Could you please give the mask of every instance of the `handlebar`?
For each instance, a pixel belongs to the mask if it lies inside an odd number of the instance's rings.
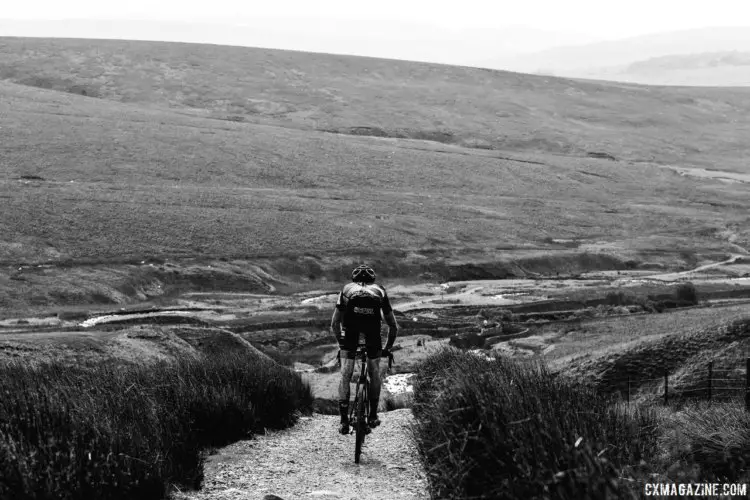
[[[394,358],[393,353],[389,350],[383,350],[381,357],[383,357],[387,356],[388,358],[388,369],[390,370],[392,366],[394,363]],[[341,360],[340,356],[341,350],[340,348],[337,353],[337,364],[340,368],[341,364]],[[358,346],[358,350],[363,347],[365,346]]]

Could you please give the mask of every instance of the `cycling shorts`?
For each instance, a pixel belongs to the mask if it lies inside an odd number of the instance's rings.
[[[343,342],[339,342],[342,352],[342,357],[349,359],[354,359],[357,348],[360,342],[360,336],[362,337],[366,346],[367,355],[369,359],[377,359],[381,356],[383,348],[382,339],[380,330],[371,330],[359,332],[351,330],[345,330]]]

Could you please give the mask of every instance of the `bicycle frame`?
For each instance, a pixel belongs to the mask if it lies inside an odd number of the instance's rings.
[[[365,418],[369,417],[370,410],[369,401],[369,386],[370,384],[368,366],[368,358],[365,344],[359,343],[356,349],[354,359],[361,358],[361,370],[357,382],[354,394],[354,405],[350,405],[349,416],[349,422],[354,422],[353,417],[356,410],[356,403],[361,387],[364,393],[365,406],[364,410]],[[389,353],[388,371],[390,371],[393,361],[393,355]]]
[[[360,393],[360,388],[363,392],[365,405],[364,410],[365,419],[369,418],[369,385],[368,358],[365,344],[358,344],[354,359],[361,358],[361,371],[357,381],[353,400],[356,404],[350,405],[349,421],[354,422],[353,418],[357,407],[356,402]]]
[[[370,431],[368,423],[369,419],[369,391],[368,364],[368,358],[365,345],[359,344],[355,353],[354,360],[361,358],[361,371],[357,381],[354,400],[354,404],[350,406],[349,422],[353,424],[353,428],[355,435],[355,463],[359,464],[365,437]]]
[[[361,358],[361,370],[356,385],[354,396],[354,404],[350,406],[348,420],[352,426],[350,432],[354,432],[356,436],[355,445],[355,463],[359,464],[363,445],[365,440],[365,436],[371,432],[369,424],[370,406],[369,393],[370,385],[367,349],[365,344],[359,343],[355,352],[354,359]],[[394,357],[389,352],[389,370]]]

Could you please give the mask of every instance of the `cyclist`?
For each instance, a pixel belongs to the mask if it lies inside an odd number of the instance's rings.
[[[396,339],[398,327],[385,287],[375,283],[375,271],[367,265],[360,265],[353,270],[351,276],[352,282],[345,285],[339,295],[332,318],[331,329],[338,341],[341,352],[341,380],[339,388],[339,405],[341,420],[339,431],[343,434],[349,434],[348,408],[350,392],[350,381],[353,373],[356,349],[359,342],[360,335],[364,336],[368,359],[368,371],[371,383],[368,397],[371,404],[368,422],[371,429],[381,424],[377,414],[381,385],[379,366],[381,356],[387,356]],[[381,312],[389,327],[387,342],[384,351],[380,332],[381,322]]]

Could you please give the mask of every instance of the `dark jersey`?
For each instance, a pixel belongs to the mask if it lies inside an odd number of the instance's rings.
[[[369,284],[361,283],[347,283],[339,295],[336,307],[343,313],[343,326],[346,331],[379,331],[381,324],[381,310],[385,315],[393,310],[384,287],[374,283]]]

